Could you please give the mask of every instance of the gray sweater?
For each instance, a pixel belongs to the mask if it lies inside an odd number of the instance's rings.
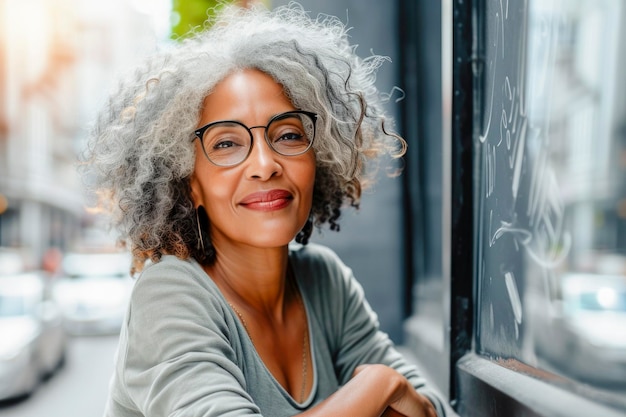
[[[435,393],[430,390],[415,368],[397,352],[387,335],[379,330],[377,318],[364,298],[363,291],[351,272],[331,250],[315,244],[290,248],[290,260],[306,307],[314,374],[313,388],[308,398],[302,404],[293,399],[272,376],[256,352],[246,331],[215,284],[195,261],[166,256],[159,262],[146,267],[135,283],[127,316],[122,329],[104,417],[154,417],[265,416],[270,417],[293,416],[324,400],[349,380],[355,368],[361,364],[381,363],[389,365],[407,377],[418,391],[430,398],[443,417],[443,408]]]

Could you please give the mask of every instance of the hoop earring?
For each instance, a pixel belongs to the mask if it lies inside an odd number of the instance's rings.
[[[203,240],[203,234],[201,228],[200,220],[199,215],[199,211],[200,209],[204,210],[203,206],[198,206],[195,211],[196,211],[196,219],[198,232],[198,236],[199,238],[197,242],[197,248],[201,250],[202,253],[206,253],[206,252]]]
[[[210,222],[205,209],[201,204],[196,209],[196,219],[198,236],[196,244],[197,253],[197,259],[200,263],[207,264],[213,263],[215,261],[216,253],[211,241],[209,230],[209,226]]]

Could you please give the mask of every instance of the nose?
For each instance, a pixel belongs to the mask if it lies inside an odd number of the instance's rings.
[[[264,127],[254,127],[250,128],[253,135],[253,142],[250,154],[246,160],[246,177],[253,179],[259,179],[265,181],[275,176],[282,174],[282,166],[278,159],[281,156],[271,149],[265,138],[265,132]]]

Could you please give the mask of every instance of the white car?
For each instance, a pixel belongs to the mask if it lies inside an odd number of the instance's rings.
[[[62,263],[63,276],[59,279],[55,287],[54,297],[62,308],[66,327],[70,334],[77,335],[87,335],[114,334],[119,332],[126,311],[134,281],[129,272],[131,260],[130,255],[125,252],[112,252],[110,253],[70,253],[65,256]]]
[[[4,275],[8,275],[15,274],[23,272],[27,269],[25,252],[19,249],[14,248],[0,247],[0,276]]]
[[[47,283],[44,277],[36,273],[23,273],[14,275],[0,276],[0,400],[32,394],[42,379],[48,377],[65,362],[67,339],[59,308],[49,297]]]

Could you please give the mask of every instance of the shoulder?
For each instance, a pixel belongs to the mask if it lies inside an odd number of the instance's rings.
[[[137,279],[135,286],[140,287],[156,285],[162,285],[167,287],[176,286],[206,286],[210,280],[196,261],[190,259],[188,260],[181,259],[175,256],[168,255],[162,257],[159,261],[146,266]]]
[[[346,335],[354,333],[356,329],[372,317],[362,313],[365,306],[363,290],[349,267],[345,265],[338,255],[331,249],[318,244],[309,244],[305,246],[297,248],[291,252],[291,259],[294,271],[311,315],[315,317],[321,328],[321,338],[331,352],[338,353],[345,342]]]
[[[161,260],[146,267],[138,277],[131,295],[131,308],[135,314],[140,310],[148,310],[151,317],[158,317],[176,312],[176,315],[181,315],[185,311],[194,311],[196,315],[200,311],[207,313],[211,310],[220,310],[222,303],[219,291],[213,282],[197,263],[192,260],[185,260],[172,256],[164,256]]]
[[[323,245],[312,243],[306,245],[294,244],[290,245],[290,256],[295,265],[305,265],[309,267],[324,268],[329,268],[333,269],[346,267],[338,255],[330,248]]]
[[[325,246],[313,243],[310,243],[304,246],[300,245],[290,247],[290,258],[299,282],[305,287],[305,291],[312,296],[320,297],[324,300],[328,301],[329,296],[340,299],[350,292],[350,288],[357,284],[352,271],[333,250]]]
[[[147,265],[140,274],[138,280],[145,279],[144,277],[153,277],[171,273],[172,274],[178,275],[178,273],[189,274],[195,275],[199,273],[200,269],[199,265],[191,259],[182,259],[172,255],[165,255],[158,261]]]

